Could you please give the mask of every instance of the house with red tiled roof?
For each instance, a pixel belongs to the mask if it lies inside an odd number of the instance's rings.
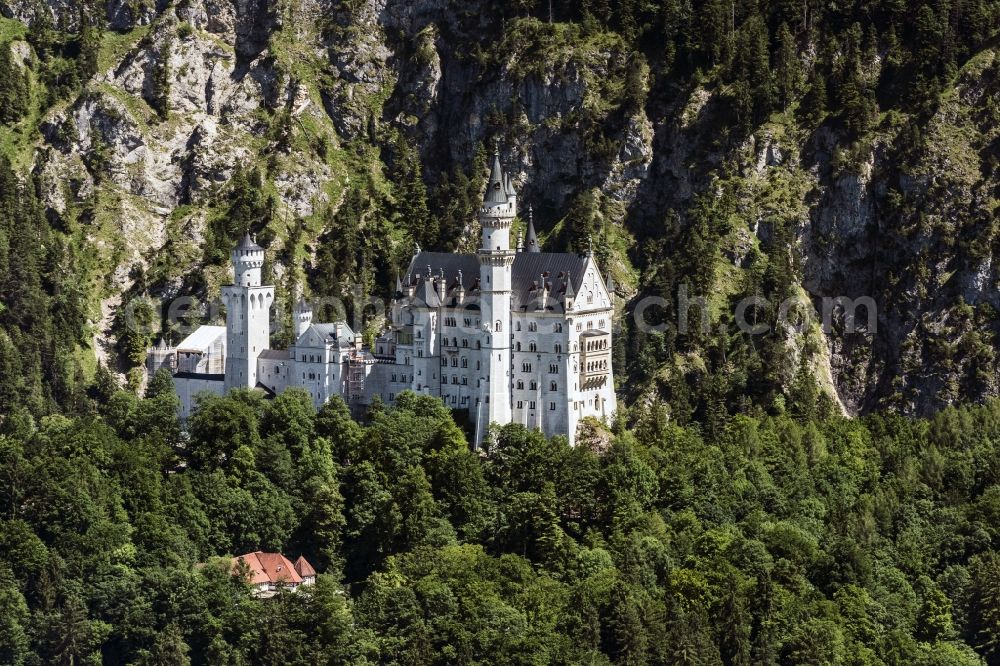
[[[245,571],[255,596],[262,598],[274,596],[281,588],[293,591],[302,585],[310,585],[315,583],[316,572],[309,562],[301,555],[294,565],[280,553],[266,553],[259,550],[251,553],[234,557],[232,562],[234,571],[238,573],[245,567]]]
[[[296,571],[302,579],[304,585],[315,584],[316,572],[310,563],[306,560],[304,556],[300,556],[294,563],[294,567]]]

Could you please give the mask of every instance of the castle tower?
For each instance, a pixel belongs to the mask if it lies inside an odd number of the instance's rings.
[[[227,355],[225,366],[225,389],[257,386],[257,359],[261,352],[269,346],[270,312],[274,298],[274,286],[261,286],[261,271],[264,260],[264,251],[247,233],[232,253],[235,284],[222,288],[221,297],[226,307]]]
[[[483,330],[482,352],[485,358],[482,367],[487,376],[481,386],[480,403],[477,407],[477,446],[485,434],[486,428],[492,422],[505,424],[511,421],[510,389],[511,358],[510,323],[512,267],[515,255],[510,246],[510,231],[516,212],[516,201],[511,183],[502,170],[498,150],[495,150],[490,177],[483,203],[478,215],[481,226],[481,246],[478,252],[480,267],[480,302]]]
[[[312,325],[313,313],[311,304],[302,296],[297,302],[294,309],[293,316],[294,334],[296,340]]]

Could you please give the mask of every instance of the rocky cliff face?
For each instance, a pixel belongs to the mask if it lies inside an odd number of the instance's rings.
[[[391,176],[395,135],[414,147],[430,193],[456,170],[474,178],[476,153],[498,137],[526,204],[530,202],[553,250],[581,240],[581,229],[599,230],[603,257],[626,299],[656,292],[663,257],[680,257],[698,197],[735,193],[736,206],[715,256],[718,293],[737,296],[742,272],[758,270],[786,225],[793,230],[778,252],[791,255],[795,285],[819,308],[823,296],[873,297],[878,305],[878,331],[845,332],[842,317],[829,332],[781,333],[789,367],[795,367],[808,347],[812,371],[850,413],[888,404],[922,412],[963,397],[997,393],[997,370],[992,351],[993,309],[1000,305],[993,249],[995,63],[990,52],[971,63],[926,126],[925,150],[910,171],[899,170],[900,153],[910,149],[901,123],[887,117],[872,140],[849,146],[835,129],[801,130],[788,115],[773,118],[736,146],[718,143],[717,122],[725,101],[719,89],[674,86],[657,78],[641,55],[616,34],[524,19],[501,21],[485,4],[411,3],[400,0],[180,0],[113,0],[80,10],[79,2],[6,0],[0,13],[27,24],[44,21],[71,31],[85,12],[103,12],[107,27],[97,73],[76,97],[47,111],[31,162],[52,219],[72,219],[101,260],[95,268],[94,317],[98,342],[107,342],[114,306],[124,294],[210,293],[224,277],[225,267],[201,250],[218,219],[228,214],[231,178],[240,170],[257,169],[267,206],[259,231],[267,236],[280,288],[288,291],[315,267],[321,244],[344,232],[338,213],[355,191],[373,212],[360,215],[362,229],[402,196]],[[407,234],[392,234],[378,253],[401,258],[413,244]],[[363,238],[353,251],[359,271],[372,247]],[[376,275],[375,288],[386,288],[390,278]]]

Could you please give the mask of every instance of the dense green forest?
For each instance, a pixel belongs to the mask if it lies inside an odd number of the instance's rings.
[[[1000,662],[1000,559],[994,549],[1000,510],[1000,403],[942,411],[935,419],[804,417],[796,411],[731,418],[709,437],[697,426],[668,425],[659,409],[634,414],[635,428],[592,426],[577,448],[514,425],[496,430],[484,452],[472,452],[448,411],[434,398],[405,394],[394,408],[374,407],[360,426],[338,400],[315,412],[307,394],[291,389],[269,403],[249,392],[205,398],[183,434],[178,425],[170,376],[158,374],[143,399],[117,388],[105,373],[87,400],[91,413],[34,419],[23,409],[4,417],[0,440],[0,662],[17,664],[348,664],[721,664],[959,666]],[[316,586],[257,600],[219,557],[260,548],[307,556],[321,572]]]

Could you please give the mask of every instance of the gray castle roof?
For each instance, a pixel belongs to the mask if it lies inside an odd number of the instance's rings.
[[[256,244],[256,243],[249,233],[247,232],[239,244],[236,249],[240,251],[260,251],[264,249]]]
[[[542,288],[543,274],[550,298],[558,299],[568,291],[570,295],[579,290],[590,257],[569,253],[526,252],[515,254],[512,270],[512,289],[515,308],[525,309],[529,303],[536,301]],[[441,301],[427,275],[439,280],[443,273],[449,298],[453,298],[460,270],[463,275],[463,286],[466,291],[465,304],[478,302],[479,275],[480,263],[476,255],[421,251],[413,257],[407,271],[408,279],[403,283],[417,286],[415,298],[431,307],[437,307]]]
[[[502,204],[507,202],[508,198],[507,189],[505,185],[505,178],[500,163],[499,150],[495,151],[490,175],[484,199],[484,203],[489,204]]]

